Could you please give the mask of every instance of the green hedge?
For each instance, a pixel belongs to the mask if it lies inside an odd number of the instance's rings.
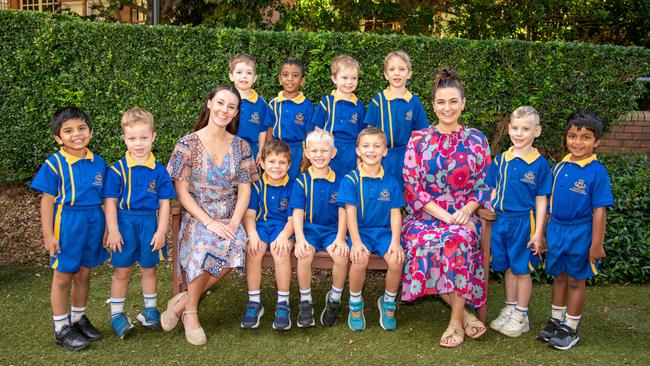
[[[404,49],[411,55],[414,67],[410,89],[428,101],[432,77],[437,66],[450,64],[458,68],[466,85],[468,102],[463,118],[466,124],[481,128],[489,137],[496,152],[509,143],[498,131],[510,112],[519,105],[530,104],[541,110],[545,131],[537,144],[550,156],[559,156],[561,150],[561,127],[567,115],[575,109],[587,107],[595,110],[609,122],[633,108],[644,86],[631,80],[643,75],[650,76],[650,50],[636,47],[600,46],[575,43],[529,43],[517,41],[477,41],[407,36],[383,36],[370,34],[308,33],[284,33],[196,27],[161,26],[157,27],[98,23],[60,15],[19,11],[0,11],[0,112],[6,123],[0,138],[0,182],[15,182],[28,180],[47,155],[56,149],[47,122],[56,108],[74,103],[88,110],[96,125],[91,148],[111,162],[120,157],[125,149],[120,139],[119,118],[122,112],[134,105],[149,109],[156,118],[159,134],[154,153],[164,162],[179,137],[189,132],[197,117],[203,99],[213,86],[227,81],[227,60],[238,51],[250,53],[259,60],[257,90],[268,100],[278,93],[277,68],[282,59],[290,56],[304,61],[308,67],[305,94],[315,101],[333,88],[329,75],[329,61],[338,53],[348,53],[360,60],[362,67],[358,96],[365,102],[387,85],[382,76],[383,57],[391,50]],[[434,118],[430,103],[424,102],[430,119]]]

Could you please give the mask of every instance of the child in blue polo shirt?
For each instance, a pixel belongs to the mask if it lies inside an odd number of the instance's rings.
[[[384,257],[388,267],[385,280],[385,293],[376,300],[380,313],[379,324],[385,330],[395,330],[397,325],[395,315],[397,294],[401,281],[404,259],[404,252],[400,241],[402,221],[400,209],[404,204],[403,196],[397,179],[389,174],[385,174],[382,165],[382,158],[387,155],[386,137],[382,130],[369,126],[358,135],[356,154],[362,159],[359,167],[346,175],[342,182],[337,202],[340,206],[345,207],[351,249],[349,254],[352,263],[349,274],[350,292],[348,324],[353,331],[360,331],[365,329],[364,305],[362,293],[370,253]]]
[[[269,129],[267,135],[272,133],[273,137],[284,141],[290,146],[292,155],[291,164],[289,171],[289,177],[291,181],[299,175],[303,154],[303,144],[307,133],[313,129],[311,121],[314,108],[311,101],[299,90],[305,84],[304,64],[294,59],[287,59],[281,64],[278,79],[283,89],[278,95],[269,102],[270,111],[266,114],[263,127]]]
[[[132,265],[137,261],[140,266],[142,291],[144,300],[144,308],[137,316],[137,320],[144,326],[152,330],[160,330],[160,313],[157,307],[157,286],[156,265],[166,257],[165,237],[170,213],[170,199],[177,197],[166,167],[157,161],[151,151],[156,136],[152,113],[139,108],[133,108],[125,112],[121,119],[122,137],[127,147],[126,155],[108,169],[103,191],[105,202],[106,225],[108,233],[107,244],[112,253],[111,262],[115,272],[112,280],[110,304],[110,324],[116,336],[123,339],[131,333],[134,327],[124,310],[125,300],[132,271]]]
[[[490,323],[490,327],[510,337],[516,337],[529,330],[528,307],[532,291],[532,280],[530,274],[536,269],[541,253],[547,202],[547,197],[551,192],[551,174],[548,162],[533,146],[533,142],[541,133],[539,113],[533,107],[523,106],[516,109],[512,114],[508,129],[512,146],[505,152],[499,153],[489,167],[486,182],[493,190],[491,205],[497,216],[491,232],[491,268],[496,271],[505,271],[505,306],[498,317]]]
[[[104,214],[102,208],[102,189],[106,168],[105,160],[90,151],[87,146],[92,137],[92,126],[90,118],[84,111],[76,107],[66,107],[56,111],[51,121],[51,128],[56,142],[62,146],[58,152],[49,156],[39,170],[29,188],[42,193],[40,208],[44,246],[50,256],[50,265],[53,270],[51,293],[50,299],[55,331],[55,343],[71,351],[75,351],[89,347],[91,342],[101,338],[101,334],[90,322],[85,314],[88,297],[90,270],[105,261],[109,256],[102,243],[105,227]],[[67,312],[68,299],[72,290],[71,318]]]
[[[293,211],[293,218],[296,240],[295,255],[297,259],[297,274],[300,291],[300,301],[297,321],[298,327],[311,327],[315,325],[313,314],[313,301],[311,292],[312,276],[312,264],[315,252],[325,250],[333,260],[332,279],[331,289],[326,296],[324,309],[320,317],[321,325],[332,326],[336,322],[341,303],[341,297],[346,278],[348,259],[348,248],[345,242],[345,214],[336,204],[341,176],[337,176],[335,172],[329,167],[329,163],[336,154],[336,150],[333,136],[327,131],[317,128],[307,136],[305,154],[311,164],[307,171],[296,179],[291,195],[290,206]]]
[[[240,121],[239,127],[237,135],[250,143],[254,158],[259,165],[260,159],[260,154],[266,140],[266,132],[262,125],[269,108],[265,101],[252,87],[256,80],[256,62],[253,57],[245,53],[241,53],[234,56],[229,62],[229,79],[232,81],[239,92],[242,100],[239,113]]]
[[[331,78],[337,88],[331,94],[324,97],[317,106],[312,119],[314,125],[331,133],[335,137],[336,155],[329,165],[337,175],[343,176],[357,167],[357,158],[355,153],[356,139],[360,131],[366,127],[364,120],[366,109],[362,102],[355,96],[354,92],[357,88],[360,65],[354,58],[347,55],[338,55],[332,61],[331,68],[332,74]]]
[[[546,230],[547,248],[545,271],[554,277],[552,292],[552,316],[537,337],[541,340],[547,341],[549,346],[562,350],[568,350],[580,341],[578,325],[580,321],[585,299],[585,280],[597,274],[597,261],[605,257],[604,242],[606,223],[606,207],[613,207],[613,197],[608,172],[592,152],[600,143],[603,127],[601,118],[591,111],[581,110],[571,116],[565,129],[565,141],[569,153],[553,169],[553,181],[548,212],[550,217]]]
[[[248,288],[248,303],[246,312],[240,324],[243,329],[257,329],[264,312],[264,308],[261,303],[261,291],[262,259],[268,247],[274,259],[277,290],[276,316],[273,325],[273,329],[280,330],[288,330],[291,324],[288,313],[291,277],[291,263],[290,259],[293,243],[291,239],[293,232],[293,228],[289,206],[292,184],[287,175],[291,157],[291,150],[285,142],[278,140],[270,140],[263,147],[261,157],[261,166],[264,170],[261,180],[253,183],[248,209],[243,221],[244,227],[249,237],[246,262],[246,277]]]
[[[383,160],[383,166],[387,173],[398,179],[401,188],[403,188],[402,170],[407,143],[412,132],[428,127],[429,123],[424,109],[418,97],[414,95],[405,87],[412,74],[411,58],[403,51],[389,52],[384,61],[384,76],[389,84],[388,88],[376,94],[369,104],[364,123],[369,126],[378,127],[385,133],[388,147],[388,154]]]

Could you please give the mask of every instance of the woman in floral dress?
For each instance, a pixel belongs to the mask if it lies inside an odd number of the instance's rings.
[[[185,273],[188,291],[177,295],[169,301],[167,310],[160,317],[164,331],[173,329],[181,316],[185,329],[186,338],[190,344],[200,345],[207,343],[206,335],[200,324],[197,311],[200,296],[234,268],[243,268],[245,259],[245,248],[247,237],[241,223],[250,198],[251,182],[258,180],[259,175],[253,159],[251,149],[247,142],[236,136],[239,120],[240,95],[234,87],[225,85],[215,88],[205,103],[204,108],[192,134],[182,137],[176,146],[168,164],[168,170],[174,182],[179,201],[184,208],[179,237],[179,254],[178,263]]]
[[[487,139],[480,131],[459,124],[459,119],[465,104],[464,89],[454,69],[444,69],[437,72],[432,92],[434,109],[438,120],[438,125],[413,133],[407,146],[403,171],[407,215],[404,221],[402,234],[406,255],[402,292],[402,301],[413,301],[425,295],[440,295],[452,308],[448,329],[443,334],[439,344],[444,347],[456,347],[462,343],[465,335],[471,338],[478,338],[486,332],[486,326],[464,308],[466,303],[475,308],[486,303],[486,285],[483,270],[483,258],[479,245],[480,220],[474,211],[489,198],[490,192],[484,180],[490,160],[490,152]]]

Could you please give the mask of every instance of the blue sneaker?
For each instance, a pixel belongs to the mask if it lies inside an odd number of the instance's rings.
[[[361,331],[365,329],[366,324],[364,314],[364,306],[363,299],[359,302],[349,302],[349,307],[348,324],[350,328],[354,331]]]
[[[259,327],[261,317],[264,315],[264,308],[261,303],[249,301],[247,305],[246,312],[240,324],[241,328],[246,329],[255,329]]]
[[[144,308],[137,316],[137,320],[145,327],[151,330],[156,331],[161,330],[160,317],[160,313],[158,309],[154,307],[150,308]]]
[[[111,316],[110,324],[116,336],[121,339],[125,339],[133,330],[134,326],[129,318],[123,313],[118,313]]]
[[[275,330],[285,331],[291,329],[290,308],[287,302],[283,301],[276,304],[275,318],[273,322],[272,328]]]
[[[377,303],[378,308],[380,313],[380,317],[379,321],[380,325],[384,330],[391,331],[396,329],[397,325],[396,318],[395,319],[396,302],[384,302],[384,297],[383,295],[378,298]]]

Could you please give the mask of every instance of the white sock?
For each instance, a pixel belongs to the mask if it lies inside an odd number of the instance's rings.
[[[512,314],[513,318],[518,319],[520,320],[525,318],[527,315],[528,308],[526,307],[515,306],[514,310]]]
[[[247,301],[252,302],[261,303],[261,290],[251,290],[253,291],[248,291],[248,296],[249,300]]]
[[[66,325],[70,324],[70,322],[68,314],[66,313],[67,314],[59,315],[55,315],[52,317],[54,322],[54,328],[56,333],[60,332],[62,328]]]
[[[120,313],[124,313],[124,310],[125,298],[111,298],[110,301],[110,305],[111,315],[114,315]]]
[[[156,308],[157,306],[157,293],[147,294],[143,293],[144,303],[144,307],[147,308]]]
[[[384,298],[384,302],[395,302],[397,295],[397,293],[392,293],[387,290],[385,290]]]
[[[75,323],[79,321],[84,314],[85,316],[86,311],[86,307],[76,307],[72,306],[71,309],[71,323]]]
[[[300,289],[300,302],[307,301],[311,303],[314,301],[312,299],[311,288],[303,290],[304,289]]]
[[[357,303],[362,301],[362,291],[356,292],[355,292],[350,291],[350,297],[349,302],[353,302]]]
[[[333,286],[331,287],[330,298],[331,300],[336,302],[340,302],[341,300],[343,289],[344,288],[337,288]]]
[[[513,311],[514,309],[517,304],[517,302],[515,301],[513,302],[505,301],[505,304],[508,309],[509,307],[509,310]]]
[[[557,320],[561,322],[563,322],[565,318],[565,315],[567,307],[565,306],[560,306],[552,305],[552,318]]]
[[[289,303],[289,298],[290,292],[288,291],[285,292],[279,291],[277,293],[277,301],[278,303],[282,302],[286,302],[287,306]]]
[[[581,315],[582,314],[573,316],[573,315],[566,314],[565,320],[564,323],[565,324],[571,328],[571,329],[576,330],[580,321],[581,317]]]

